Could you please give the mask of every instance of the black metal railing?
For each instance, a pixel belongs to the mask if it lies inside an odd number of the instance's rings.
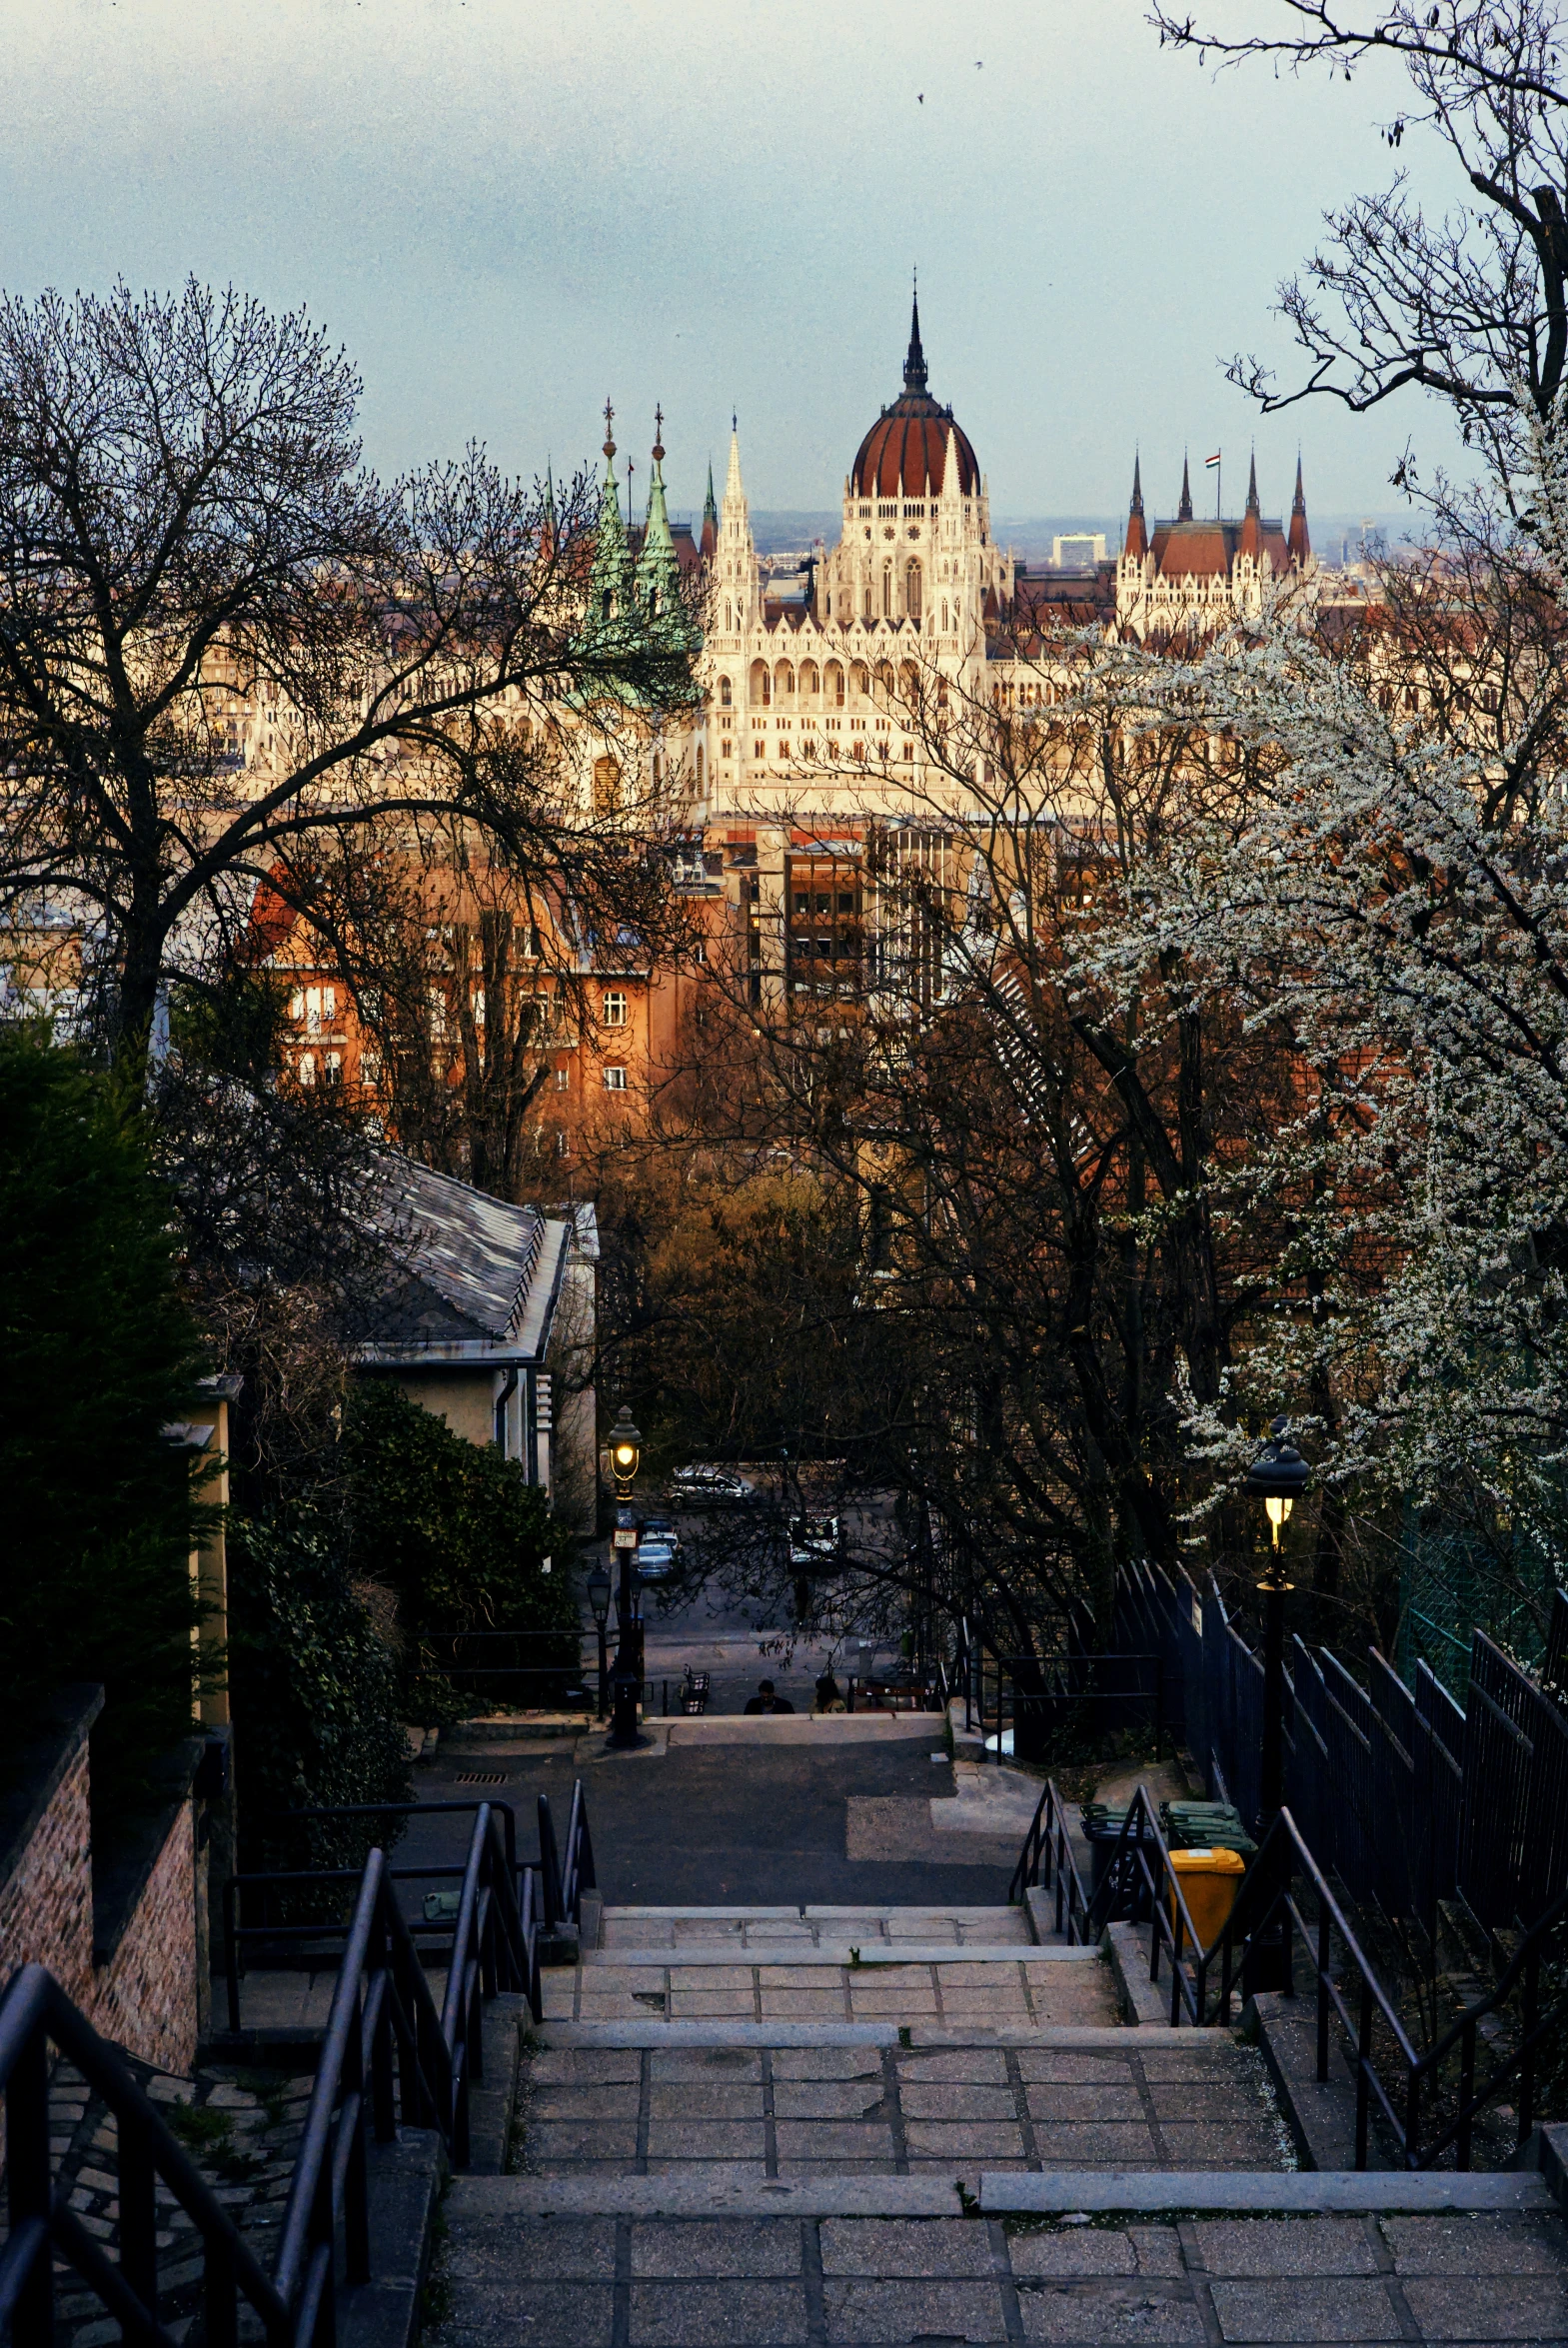
[[[1099,1653],[1071,1648],[1037,1657],[996,1651],[981,1641],[971,1649],[969,1711],[976,1711],[984,1746],[1000,1753],[1007,1730],[1012,1730],[1014,1757],[1044,1760],[1060,1754],[1064,1743],[1086,1732],[1096,1738],[1115,1728],[1146,1728],[1158,1757],[1166,1739],[1166,1678],[1163,1654],[1155,1649],[1121,1649]]]
[[[370,2136],[385,2144],[403,2127],[435,2129],[458,2168],[469,2161],[469,2087],[483,2078],[482,2002],[501,1991],[522,1991],[540,2015],[534,1872],[519,1880],[500,1818],[482,1804],[475,1815],[440,2012],[383,1850],[370,1851],[344,1938],[336,1986],[283,2219],[276,2270],[268,2277],[208,2185],[125,2067],[42,1966],[22,1967],[0,2000],[0,2093],[4,2094],[10,2231],[0,2255],[0,2336],[17,2348],[53,2348],[56,2259],[80,2275],[132,2339],[178,2348],[158,2313],[156,2194],[161,2181],[191,2217],[202,2244],[205,2348],[237,2348],[243,2300],[258,2320],[270,2348],[335,2348],[337,2284],[367,2284],[373,2272],[367,2161]],[[104,2098],[118,2121],[120,2257],[113,2262],[70,2208],[50,2165],[47,2089],[51,2042]]]
[[[75,2271],[119,2323],[123,2338],[177,2348],[158,2317],[157,2188],[164,2186],[195,2226],[204,2262],[204,2330],[209,2348],[236,2348],[242,2303],[258,2321],[270,2348],[288,2348],[299,2337],[288,2298],[258,2262],[209,2185],[133,2078],[117,2051],[98,2035],[46,1968],[27,1963],[13,1975],[0,2001],[0,2092],[4,2105],[9,2234],[0,2252],[0,2336],[16,2348],[54,2348],[56,2264]],[[48,2091],[51,2046],[72,2063],[117,2122],[120,2254],[113,2260],[59,2191],[51,2163]]]
[[[1316,2010],[1316,2072],[1319,2083],[1329,2080],[1333,2022],[1343,2030],[1355,2081],[1355,2166],[1366,2168],[1374,2107],[1402,2166],[1429,2169],[1451,2153],[1456,2169],[1470,2168],[1476,2120],[1509,2091],[1516,2147],[1525,2144],[1533,2128],[1538,2055],[1568,2019],[1568,1992],[1542,1996],[1544,1972],[1568,1921],[1568,1891],[1561,1895],[1522,1937],[1493,1988],[1469,2005],[1425,2050],[1417,2050],[1288,1810],[1280,1811],[1248,1871],[1217,1947],[1221,1962],[1216,2022],[1227,2023],[1236,1976],[1234,1949],[1279,1930],[1286,1988],[1293,1990],[1297,1933],[1313,1978]],[[1486,2031],[1518,1991],[1519,2022],[1511,2045],[1502,2044]],[[1457,2083],[1443,2108],[1443,2082],[1457,2055]],[[1295,1888],[1299,1877],[1316,1907],[1309,1919]],[[1486,2076],[1476,2078],[1483,2037],[1486,2043]]]
[[[582,1781],[578,1779],[574,1788],[564,1856],[559,1852],[548,1794],[541,1793],[538,1798],[543,1918],[545,1932],[553,1932],[563,1924],[580,1927],[582,1894],[598,1887]]]
[[[1065,1937],[1069,1945],[1088,1944],[1099,1935],[1090,1925],[1089,1906],[1078,1872],[1066,1810],[1054,1781],[1047,1780],[1022,1846],[1008,1891],[1008,1904],[1023,1904],[1028,1888],[1054,1889],[1054,1930]]]

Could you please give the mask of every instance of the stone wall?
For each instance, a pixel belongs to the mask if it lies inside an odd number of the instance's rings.
[[[53,1716],[44,1723],[37,1741],[22,1754],[12,1789],[0,1801],[0,1983],[19,1965],[36,1961],[48,1966],[75,2002],[90,2010],[94,1990],[92,1857],[89,1809],[89,1730],[102,1705],[101,1689],[75,1686],[61,1690]]]
[[[146,1881],[125,1918],[116,1945],[95,1949],[95,1985],[91,2014],[96,2028],[109,2039],[162,2070],[188,2073],[195,2063],[198,2034],[198,1998],[196,1912],[200,1887],[196,1860],[193,1801],[187,1797],[165,1818]]]
[[[152,2065],[185,2073],[195,2062],[198,2034],[198,1899],[206,1894],[197,1855],[191,1780],[200,1745],[191,1744],[172,1757],[168,1800],[112,1857],[95,1856],[91,1839],[89,1732],[103,1701],[98,1688],[63,1689],[44,1731],[22,1757],[11,1787],[0,1800],[0,1985],[23,1962],[42,1962],[105,2037]]]

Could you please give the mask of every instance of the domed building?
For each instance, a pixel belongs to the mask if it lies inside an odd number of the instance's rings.
[[[865,766],[895,800],[900,772],[911,780],[918,746],[899,716],[897,684],[939,672],[973,694],[986,691],[987,627],[1012,605],[1012,559],[990,540],[987,486],[971,444],[955,417],[930,394],[915,300],[901,394],[870,424],[844,481],[841,538],[814,568],[801,598],[769,596],[752,537],[737,434],[732,437],[728,475],[711,556],[712,599],[703,659],[706,712],[696,771],[702,814],[715,817],[768,804],[797,803],[811,765]],[[853,804],[853,779],[830,785],[824,780],[817,802]]]

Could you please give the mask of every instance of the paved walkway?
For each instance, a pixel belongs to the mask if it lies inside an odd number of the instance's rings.
[[[1162,2223],[1040,2222],[994,2218],[905,2221],[850,2217],[641,2222],[635,2218],[546,2219],[470,2213],[460,2186],[448,2217],[457,2229],[446,2272],[452,2315],[434,2337],[442,2348],[488,2348],[525,2340],[535,2348],[871,2348],[871,2344],[916,2343],[918,2348],[1016,2348],[1031,2340],[1068,2348],[1119,2348],[1119,2343],[1450,2342],[1559,2341],[1568,2336],[1568,2251],[1561,2218],[1543,2213],[1216,2219],[1195,2215]]]
[[[529,2176],[665,2175],[722,2187],[801,2175],[933,2175],[976,2192],[982,2171],[1282,2168],[1290,2163],[1289,2143],[1257,2055],[1208,2033],[1148,2033],[1111,2029],[1009,2031],[1004,2043],[921,2042],[908,2024],[909,2046],[866,2043],[664,2045],[656,2028],[639,2045],[582,2044],[548,2027],[524,2066],[519,2112],[520,2172]]]

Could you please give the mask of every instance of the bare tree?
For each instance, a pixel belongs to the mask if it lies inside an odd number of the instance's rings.
[[[645,717],[689,693],[689,656],[682,632],[643,629],[628,608],[584,614],[603,493],[585,475],[560,495],[504,478],[478,447],[386,486],[363,466],[355,429],[358,377],[302,314],[278,318],[233,291],[217,295],[191,281],[181,295],[0,301],[0,768],[6,776],[0,899],[19,919],[42,901],[72,904],[98,931],[108,1030],[121,1057],[141,1064],[161,981],[237,931],[256,884],[289,869],[317,840],[453,813],[534,866],[570,864],[596,826],[563,783],[551,729],[568,693],[577,726]]]
[[[1387,143],[1397,151],[1411,130],[1426,130],[1446,147],[1462,178],[1461,200],[1439,220],[1427,216],[1402,171],[1382,193],[1357,197],[1324,217],[1328,236],[1301,272],[1279,286],[1277,307],[1305,357],[1305,378],[1283,389],[1262,360],[1238,354],[1227,375],[1271,412],[1320,393],[1362,413],[1412,384],[1451,404],[1466,443],[1483,450],[1504,482],[1521,466],[1519,391],[1524,389],[1540,423],[1552,425],[1568,359],[1568,96],[1562,81],[1562,14],[1556,0],[1400,0],[1358,13],[1331,0],[1274,0],[1261,28],[1251,8],[1244,31],[1157,4],[1150,17],[1165,42],[1225,65],[1258,59],[1346,75],[1393,59],[1407,73],[1410,101],[1383,126]]]

